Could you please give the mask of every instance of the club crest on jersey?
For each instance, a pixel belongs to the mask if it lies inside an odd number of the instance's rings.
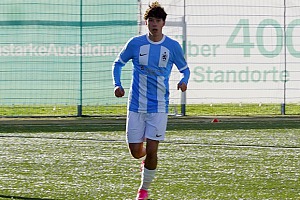
[[[166,61],[167,59],[167,53],[165,51],[162,56],[162,61]]]
[[[169,60],[169,50],[163,46],[161,46],[159,65],[159,67],[166,67]]]

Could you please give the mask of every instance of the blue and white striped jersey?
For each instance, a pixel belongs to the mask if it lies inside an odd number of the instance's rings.
[[[130,60],[132,60],[133,66],[133,72],[130,90],[128,96],[128,109],[133,112],[154,113],[162,112],[167,113],[168,112],[169,98],[169,77],[174,63],[180,72],[184,74],[181,82],[188,83],[190,72],[188,67],[180,44],[176,41],[164,35],[162,40],[158,42],[154,42],[150,40],[148,34],[145,35],[137,36],[130,39],[126,44],[113,64],[113,78],[115,86],[122,86],[120,78],[121,74],[121,68]]]

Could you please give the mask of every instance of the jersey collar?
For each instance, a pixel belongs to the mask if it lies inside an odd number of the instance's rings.
[[[151,40],[150,41],[149,34],[148,32],[146,35],[146,37],[149,43],[155,44],[159,44],[163,43],[166,37],[163,33],[163,35],[162,39],[160,41],[156,42],[155,42]]]

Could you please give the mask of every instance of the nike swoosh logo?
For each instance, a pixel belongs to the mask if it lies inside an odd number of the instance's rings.
[[[160,135],[156,134],[156,137],[161,137],[163,135]]]
[[[143,56],[148,54],[140,54],[140,56]]]

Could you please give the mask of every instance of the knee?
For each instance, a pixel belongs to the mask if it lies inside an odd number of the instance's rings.
[[[152,160],[153,159],[157,159],[157,151],[152,151],[148,149],[147,150],[146,155],[147,153],[147,158]]]
[[[133,158],[138,159],[142,157],[143,157],[140,152],[132,150],[130,150],[130,152]]]
[[[148,140],[147,146],[146,149],[146,153],[148,158],[151,159],[157,159],[158,143],[159,145],[158,141],[156,141]]]
[[[133,158],[138,159],[144,157],[146,153],[143,147],[137,146],[131,146],[130,144],[129,149],[131,154]]]
[[[155,157],[157,156],[157,146],[154,146],[148,145],[146,149],[146,153],[148,156]]]

